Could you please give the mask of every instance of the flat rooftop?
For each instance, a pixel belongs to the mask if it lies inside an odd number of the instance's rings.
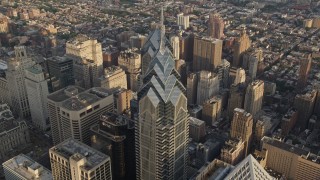
[[[69,86],[65,88],[52,93],[48,95],[48,99],[55,102],[60,102],[64,101],[68,99],[74,95],[75,95],[84,91],[84,89],[80,87],[76,86]]]
[[[76,159],[81,159],[85,157],[86,158],[86,162],[84,166],[81,167],[88,171],[105,161],[110,159],[110,157],[86,145],[76,140],[70,138],[59,144],[51,148],[50,150],[63,157],[67,159],[71,158]]]
[[[30,67],[25,70],[29,71],[34,74],[39,74],[43,73],[42,70],[41,66],[39,65],[34,65]]]
[[[34,180],[32,179],[43,180],[52,180],[53,178],[51,172],[52,171],[50,171],[38,163],[33,160],[29,157],[23,154],[19,154],[21,155],[16,156],[9,160],[3,163],[3,166],[8,168],[14,171],[23,177],[27,179]],[[37,174],[36,170],[40,171]],[[38,179],[37,177],[38,175]]]
[[[52,62],[62,63],[68,61],[72,61],[72,59],[71,59],[66,56],[54,56],[50,58],[48,58],[48,61],[54,61]]]
[[[0,60],[0,70],[6,70],[8,67],[6,62],[2,60]]]
[[[191,125],[201,126],[201,125],[205,124],[205,122],[199,119],[193,117],[189,117],[189,121]]]
[[[266,136],[262,138],[262,140],[263,142],[271,145],[275,147],[279,148],[283,150],[289,151],[295,154],[300,156],[302,155],[307,156],[309,153],[309,151],[303,149],[298,147],[292,146],[294,145],[287,144],[285,143],[269,137],[267,137]]]

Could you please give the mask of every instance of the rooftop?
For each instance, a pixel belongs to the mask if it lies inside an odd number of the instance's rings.
[[[84,168],[87,172],[93,168],[103,162],[110,159],[110,157],[86,145],[76,140],[70,138],[59,144],[51,148],[50,150],[55,153],[67,159],[71,158],[76,159],[81,159],[86,158],[86,163],[80,168]]]
[[[39,65],[34,65],[26,69],[28,71],[34,74],[39,74],[43,73],[42,70],[41,66]]]
[[[200,126],[204,124],[205,124],[205,122],[199,119],[193,117],[189,117],[190,126],[191,125]]]
[[[48,99],[49,99],[55,102],[60,102],[64,101],[68,99],[72,96],[74,96],[79,93],[84,91],[84,89],[80,87],[76,86],[69,86],[65,88],[57,91],[48,95]]]
[[[0,70],[6,70],[8,67],[6,62],[2,60],[0,60]]]
[[[49,180],[53,179],[52,176],[51,171],[45,168],[41,165],[33,160],[29,157],[23,154],[19,154],[21,155],[16,156],[9,160],[3,163],[3,166],[14,171],[26,179],[35,180]]]

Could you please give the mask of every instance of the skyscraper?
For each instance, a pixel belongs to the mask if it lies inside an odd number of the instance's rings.
[[[105,113],[101,115],[99,123],[91,127],[92,136],[91,139],[91,145],[92,147],[109,156],[110,156],[111,160],[112,174],[113,179],[118,180],[131,179],[135,179],[135,163],[134,140],[134,125],[133,121],[126,117],[118,115],[114,113]]]
[[[222,44],[223,44],[221,40],[208,37],[195,37],[194,42],[194,46],[193,53],[194,51],[193,58],[193,71],[198,71],[205,70],[212,71],[216,68],[221,64],[222,52]]]
[[[200,71],[199,76],[199,80],[197,88],[197,103],[198,105],[202,105],[205,101],[211,98],[219,93],[219,80],[217,74],[212,73],[208,71]]]
[[[245,86],[240,84],[235,85],[234,83],[230,88],[230,94],[228,102],[228,108],[227,113],[228,111],[228,117],[231,118],[233,117],[234,109],[237,108],[243,108],[244,101],[245,95]]]
[[[92,39],[86,36],[81,34],[72,39],[66,43],[66,55],[74,60],[74,74],[76,81],[82,87],[87,89],[94,86],[97,86],[97,80],[103,73],[103,59],[101,43],[98,43],[97,40]]]
[[[50,78],[51,93],[62,88],[66,87],[70,85],[74,85],[74,80],[73,65],[73,61],[71,58],[67,58],[66,56],[61,57],[57,56],[53,56],[55,57],[48,58],[46,62],[47,67]]]
[[[173,49],[173,55],[176,60],[179,60],[180,58],[180,41],[178,36],[172,36],[170,39],[171,44]]]
[[[181,29],[185,29],[184,30],[188,28],[189,28],[189,16],[187,15],[183,15],[185,14],[181,13],[177,15],[177,24],[183,28]]]
[[[82,88],[74,86],[70,86],[60,90],[48,95],[48,111],[50,119],[51,128],[53,140],[54,144],[58,144],[66,139],[71,138],[89,144],[90,142],[90,127],[98,122],[100,115],[104,112],[112,112],[114,108],[113,101],[113,94],[104,88],[96,87],[85,91]]]
[[[8,90],[10,97],[10,101],[9,103],[11,107],[15,107],[16,108],[12,111],[17,114],[21,117],[29,117],[30,115],[30,109],[28,100],[26,87],[25,82],[25,69],[32,66],[34,63],[27,55],[26,48],[23,46],[18,46],[20,47],[15,47],[15,58],[14,58],[9,61],[8,68],[6,72],[6,76],[8,84],[7,83]]]
[[[245,29],[242,29],[241,34],[240,32],[240,37],[236,39],[235,45],[234,46],[233,61],[232,65],[235,67],[237,67],[241,66],[242,60],[242,56],[244,52],[250,48],[251,44],[251,42],[248,35],[247,34]]]
[[[119,88],[123,88],[127,89],[127,78],[124,70],[118,66],[110,66],[112,67],[105,68],[104,71],[104,75],[100,77],[97,81],[98,81],[98,86],[101,87],[112,90],[115,90]]]
[[[205,102],[203,105],[202,115],[202,119],[206,122],[207,125],[211,126],[216,122],[218,121],[221,116],[222,110],[222,99],[220,96],[216,96],[206,101]]]
[[[85,179],[90,180],[112,180],[110,157],[82,143],[76,140],[70,138],[66,140],[49,149],[49,153],[53,179],[56,180],[81,180]]]
[[[234,114],[231,125],[231,138],[236,138],[240,137],[245,143],[245,156],[247,156],[248,155],[251,142],[252,138],[253,124],[253,119],[251,114],[246,112],[245,110],[238,108],[237,108],[234,110]]]
[[[255,114],[260,111],[262,107],[262,103],[264,91],[264,82],[261,80],[257,80],[249,84],[246,90],[245,100],[244,105],[244,109],[248,112],[252,114],[253,116],[257,115]]]
[[[301,90],[307,85],[308,76],[311,68],[312,61],[311,54],[307,55],[306,56],[306,57],[301,59],[300,61],[299,78],[297,84],[298,89]]]
[[[297,109],[298,113],[298,118],[295,126],[300,128],[300,130],[305,130],[307,127],[309,120],[312,115],[316,100],[316,92],[314,89],[314,91],[306,93],[306,94],[297,94],[294,100],[294,107]]]
[[[136,145],[137,179],[147,180],[152,179],[186,179],[186,173],[187,153],[189,133],[189,124],[187,108],[187,100],[184,87],[179,80],[179,75],[175,69],[175,64],[173,56],[170,49],[165,46],[166,37],[165,36],[165,28],[163,24],[163,15],[161,21],[160,37],[156,37],[161,41],[156,41],[158,47],[160,47],[152,59],[147,70],[143,80],[143,86],[138,93],[139,105],[139,119],[136,123]]]
[[[197,95],[198,79],[198,75],[195,73],[190,73],[187,78],[187,94],[188,104],[194,104],[196,103]]]
[[[229,71],[229,86],[233,85],[233,84],[235,85],[244,83],[246,80],[246,74],[244,69],[240,68],[231,67]]]
[[[25,70],[26,76],[25,80],[28,99],[29,102],[31,115],[33,124],[40,129],[45,131],[49,126],[49,122],[47,110],[47,95],[49,94],[47,81],[44,76],[44,74],[40,65],[35,65]]]
[[[220,15],[213,12],[212,11],[209,15],[208,26],[208,31],[207,29],[208,35],[208,36],[219,39],[221,39],[224,35],[223,30],[224,32],[224,22]]]

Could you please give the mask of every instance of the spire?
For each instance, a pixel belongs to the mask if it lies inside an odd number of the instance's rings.
[[[164,24],[164,20],[163,9],[163,5],[161,8],[161,12],[160,23],[162,27]]]
[[[163,9],[163,5],[161,8],[161,19],[160,21],[161,27],[160,31],[161,29],[160,37],[161,35],[160,40],[160,49],[159,49],[162,54],[165,50],[165,29],[164,20]]]

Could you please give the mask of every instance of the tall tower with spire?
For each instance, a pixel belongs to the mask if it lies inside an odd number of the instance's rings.
[[[155,51],[143,77],[143,85],[138,93],[139,107],[139,118],[135,126],[137,173],[137,179],[147,180],[152,179],[174,179],[181,180],[186,179],[187,149],[188,145],[189,126],[187,106],[186,89],[179,80],[180,76],[175,67],[175,61],[171,51],[167,45],[168,41],[165,36],[164,25],[159,33],[154,32],[150,34],[149,39],[154,47],[159,47]],[[146,44],[144,48],[151,49],[150,44]],[[151,40],[154,38],[159,41]],[[162,17],[161,22],[164,22]]]

